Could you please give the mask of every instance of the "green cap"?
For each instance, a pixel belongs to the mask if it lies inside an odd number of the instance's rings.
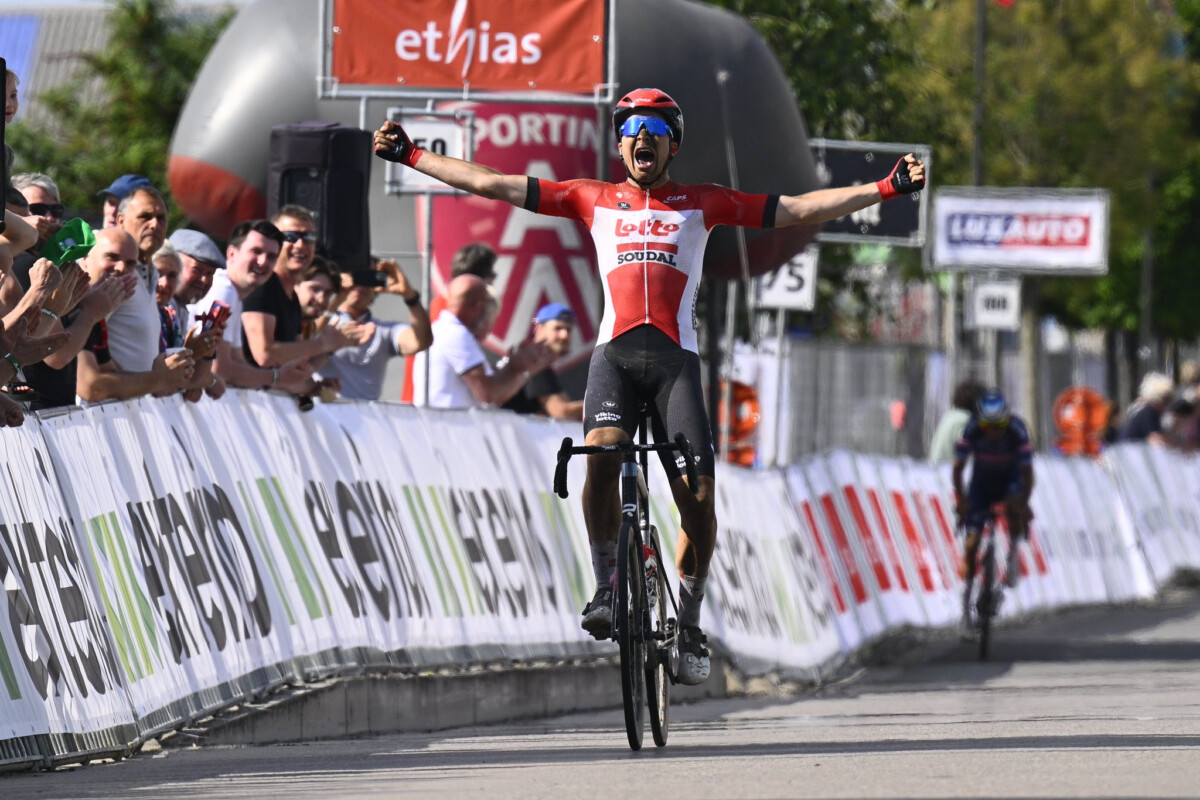
[[[66,222],[60,231],[48,242],[43,247],[40,256],[51,260],[60,267],[69,262],[74,261],[86,255],[97,242],[92,229],[81,217]]]

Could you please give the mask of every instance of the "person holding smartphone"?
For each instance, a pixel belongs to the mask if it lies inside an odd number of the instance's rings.
[[[410,284],[396,261],[373,259],[376,268],[343,274],[343,299],[336,311],[333,322],[338,328],[357,323],[365,332],[365,341],[336,350],[320,370],[321,377],[340,379],[342,398],[373,401],[380,398],[387,365],[391,358],[412,355],[428,349],[433,340],[429,316],[421,302],[420,294]],[[407,308],[409,323],[391,322],[375,319],[370,308],[381,294],[395,295],[402,299]]]

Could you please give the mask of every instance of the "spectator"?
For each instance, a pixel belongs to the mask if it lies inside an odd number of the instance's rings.
[[[1144,376],[1140,385],[1137,401],[1131,406],[1118,438],[1119,442],[1144,441],[1158,445],[1168,445],[1173,443],[1164,433],[1162,426],[1162,415],[1174,396],[1174,386],[1171,378],[1164,374],[1151,371]]]
[[[199,231],[187,229],[177,229],[168,239],[178,256],[181,267],[177,286],[171,304],[179,319],[181,330],[186,332],[192,325],[188,307],[203,298],[210,289],[215,271],[225,267],[225,259],[219,247],[207,236]]]
[[[114,399],[126,399],[152,394],[167,394],[186,389],[194,373],[194,361],[190,352],[156,355],[147,371],[124,370],[112,359],[107,347],[107,325],[102,318],[84,336],[80,335],[81,344],[76,362],[76,393],[83,402],[94,403]],[[101,286],[107,281],[114,281],[113,276],[136,276],[139,252],[133,236],[120,228],[106,228],[96,233],[94,245],[83,260],[83,267],[93,288]],[[108,288],[110,293],[129,284],[122,282]],[[139,280],[134,277],[133,295],[140,291]]]
[[[315,338],[321,331],[331,315],[329,310],[338,294],[339,278],[326,260],[317,255],[309,267],[301,275],[296,287],[297,295],[301,310],[302,330],[301,336],[305,339]]]
[[[1164,436],[1170,441],[1184,451],[1191,452],[1196,450],[1198,442],[1197,431],[1197,408],[1195,403],[1180,397],[1172,400],[1166,409],[1162,417],[1162,425]]]
[[[528,382],[503,406],[518,413],[539,414],[558,419],[581,420],[583,405],[582,400],[570,400],[564,391],[553,368],[548,366],[531,377]],[[533,341],[544,344],[555,359],[560,358],[568,352],[575,319],[569,307],[560,303],[550,303],[540,308],[534,318]]]
[[[111,357],[121,369],[136,372],[148,372],[160,353],[161,321],[155,296],[157,281],[153,258],[166,241],[167,207],[163,196],[153,187],[144,186],[132,190],[121,199],[117,215],[118,227],[130,234],[137,244],[138,258],[133,268],[138,278],[138,285],[133,297],[118,308],[107,318],[108,348]]]
[[[371,271],[356,271],[350,275],[351,285],[347,288],[334,320],[335,324],[343,326],[353,322],[362,325],[368,338],[363,343],[338,349],[320,370],[322,376],[340,379],[342,396],[348,399],[374,401],[379,399],[388,362],[392,357],[413,354],[428,349],[432,340],[430,321],[420,302],[420,294],[410,286],[406,277],[394,260],[379,261],[377,271],[386,276],[386,284],[380,288]],[[371,306],[380,291],[400,296],[408,308],[409,324],[378,321],[372,317]]]
[[[64,273],[74,268],[71,260],[83,257],[83,282],[87,293],[74,309],[65,311],[50,327],[53,332],[65,332],[67,338],[63,346],[41,363],[28,365],[23,371],[29,390],[27,400],[32,411],[75,405],[77,393],[77,355],[89,343],[97,326],[117,307],[131,297],[136,285],[136,276],[120,262],[121,240],[111,231],[94,237],[81,219],[66,225],[65,230],[78,225],[83,232],[74,238],[81,242],[58,253],[54,261],[64,261]],[[103,264],[103,268],[92,271],[103,277],[93,282],[87,268],[90,259],[92,264]],[[50,260],[37,261],[30,274],[37,281],[39,272]]]
[[[432,326],[433,343],[428,350],[418,353],[414,361],[414,399],[417,405],[425,405],[425,368],[428,359],[429,379],[428,406],[438,408],[463,408],[502,404],[523,387],[533,371],[539,371],[550,363],[552,356],[545,345],[526,341],[513,351],[504,367],[495,371],[486,359],[481,342],[489,333],[494,317],[495,303],[483,278],[468,274],[455,277],[447,287],[447,305]]]
[[[328,325],[316,338],[305,340],[300,338],[302,322],[300,305],[296,293],[296,284],[303,273],[312,263],[315,253],[315,226],[310,212],[300,206],[286,204],[272,219],[282,234],[282,245],[272,272],[263,285],[246,298],[242,315],[244,332],[243,355],[248,363],[257,366],[272,367],[301,358],[324,357],[342,347],[361,342],[366,333],[357,326],[344,329]]]
[[[190,320],[208,312],[215,300],[228,306],[229,314],[221,341],[217,343],[215,371],[228,385],[245,388],[280,388],[302,394],[311,380],[312,368],[305,359],[297,359],[269,368],[257,367],[247,362],[244,355],[241,318],[243,301],[270,277],[284,241],[282,233],[269,220],[257,219],[239,223],[233,230],[225,253],[226,268],[215,272],[209,292],[189,309]]]
[[[461,275],[468,274],[475,275],[481,278],[490,286],[496,278],[494,267],[498,255],[491,247],[481,242],[466,244],[455,253],[451,266],[451,280]],[[413,403],[414,373],[414,355],[405,358],[405,374],[401,391],[401,402]],[[435,294],[430,298],[429,320],[437,320],[447,303],[443,295]]]
[[[11,125],[19,107],[19,78],[13,70],[6,69],[5,125]],[[7,181],[5,185],[5,194],[6,204],[15,198],[16,190],[12,183],[14,157],[14,153],[9,145],[4,142],[5,174]]]
[[[123,199],[136,189],[147,188],[154,189],[153,183],[145,176],[133,174],[126,174],[113,181],[111,185],[99,191],[96,197],[103,198],[102,213],[103,227],[119,227],[117,218],[119,206]]]
[[[34,336],[29,333],[30,323],[35,324],[40,315],[37,309],[30,307],[13,325],[0,328],[0,352],[3,356],[0,360],[0,384],[6,384],[12,381],[23,368],[28,368],[62,348],[68,336],[61,331],[43,336]],[[21,405],[3,393],[0,393],[0,425],[15,427],[23,423],[24,411]]]
[[[26,218],[26,222],[37,229],[36,243],[28,249],[23,258],[17,257],[14,262],[17,268],[27,272],[29,267],[37,258],[42,246],[62,228],[65,210],[60,198],[59,188],[50,176],[40,173],[23,173],[12,176],[13,185],[25,199],[29,209],[29,214]]]
[[[1194,404],[1200,400],[1200,361],[1190,359],[1183,362],[1180,367],[1179,380],[1179,396],[1183,399]]]
[[[182,267],[181,260],[178,253],[168,239],[152,257],[152,263],[156,272],[155,298],[160,318],[160,351],[183,346],[184,333],[178,313],[174,305],[174,296],[177,290]]]
[[[940,420],[932,436],[928,457],[931,463],[954,460],[955,446],[974,412],[977,402],[986,387],[972,378],[959,383],[955,388],[952,399],[952,406]]]

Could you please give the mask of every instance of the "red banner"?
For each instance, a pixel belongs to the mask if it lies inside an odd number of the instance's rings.
[[[341,84],[375,86],[409,90],[455,90],[524,92],[544,91],[592,95],[597,84],[606,83],[606,0],[446,0],[406,0],[402,3],[376,0],[335,0],[333,14],[331,76]]]

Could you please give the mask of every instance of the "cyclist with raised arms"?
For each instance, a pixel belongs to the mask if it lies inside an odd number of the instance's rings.
[[[682,521],[677,550],[680,575],[680,682],[693,685],[707,679],[711,665],[700,624],[700,608],[716,539],[713,442],[704,405],[693,309],[709,231],[718,224],[765,228],[825,222],[925,186],[924,164],[910,154],[900,160],[890,174],[876,183],[820,190],[794,196],[741,193],[715,184],[683,185],[670,180],[667,168],[679,149],[685,129],[681,109],[669,95],[656,89],[637,89],[621,97],[611,118],[628,178],[619,184],[585,179],[558,182],[501,173],[489,167],[417,149],[400,126],[386,120],[374,136],[375,155],[403,164],[461,190],[538,213],[576,219],[588,226],[596,245],[605,305],[590,366],[584,402],[585,444],[608,446],[635,436],[644,400],[656,413],[654,437],[661,440],[682,430],[694,448],[699,487],[694,496],[675,461],[663,459]],[[612,587],[619,522],[619,455],[589,455],[582,502],[598,589],[584,611],[582,627],[598,640],[611,636]]]
[[[976,413],[968,423],[956,446],[952,477],[959,521],[965,531],[963,570],[966,583],[963,604],[963,631],[970,631],[969,602],[975,571],[974,567],[981,530],[994,505],[1003,501],[1011,543],[1006,566],[1006,582],[1010,588],[1015,586],[1018,578],[1017,550],[1031,515],[1029,501],[1034,483],[1031,442],[1025,422],[1010,411],[1006,398],[998,389],[988,389],[980,396],[976,404]],[[974,458],[969,488],[963,492],[963,478],[967,460]]]

